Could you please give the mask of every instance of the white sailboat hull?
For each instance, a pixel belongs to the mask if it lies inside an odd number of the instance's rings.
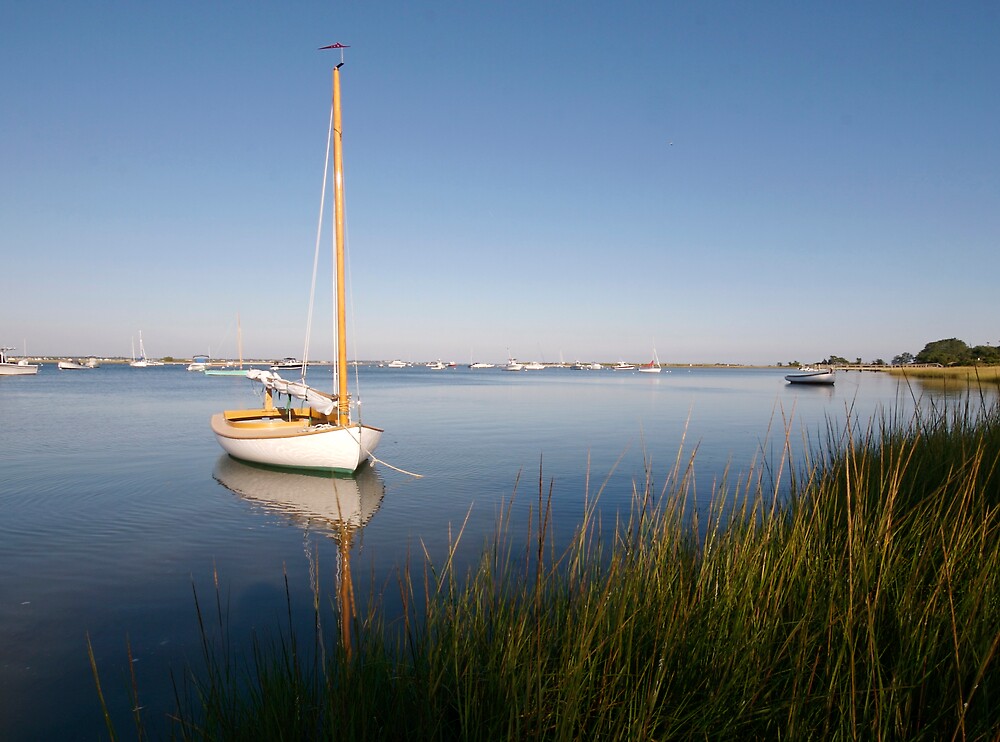
[[[212,416],[212,428],[222,448],[234,458],[267,465],[288,468],[329,470],[348,473],[355,472],[377,447],[383,430],[359,424],[337,427],[327,425],[311,426],[301,421],[289,422],[274,418],[243,419],[235,423],[228,421],[222,413]]]

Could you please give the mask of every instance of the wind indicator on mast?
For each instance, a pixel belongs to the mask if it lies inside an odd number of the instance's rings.
[[[351,47],[348,45],[344,45],[339,42],[334,43],[334,44],[318,48],[320,50],[335,49],[339,49],[341,57],[341,64],[345,63],[344,62],[344,54],[343,50]]]

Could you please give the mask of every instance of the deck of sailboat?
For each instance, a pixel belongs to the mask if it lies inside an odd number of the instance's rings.
[[[248,439],[279,438],[291,436],[312,435],[336,430],[360,427],[360,423],[355,422],[347,426],[336,425],[327,418],[308,408],[294,408],[290,410],[258,408],[260,409],[230,410],[214,414],[211,419],[211,427],[217,435],[235,439]]]

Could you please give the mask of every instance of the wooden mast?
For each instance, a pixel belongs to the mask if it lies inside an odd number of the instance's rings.
[[[335,226],[336,242],[335,259],[336,281],[337,352],[338,404],[338,425],[348,425],[350,420],[348,389],[346,325],[346,296],[344,246],[344,195],[342,149],[342,132],[339,70],[343,61],[333,69],[333,107]]]

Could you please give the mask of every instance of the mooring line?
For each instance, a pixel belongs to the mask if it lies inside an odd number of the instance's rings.
[[[415,478],[423,478],[424,475],[414,473],[394,466],[377,458],[370,452],[368,452],[368,457],[371,462],[376,462],[400,473],[408,475]]]

